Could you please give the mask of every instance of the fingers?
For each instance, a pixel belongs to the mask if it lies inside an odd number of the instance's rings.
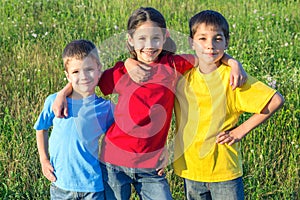
[[[230,78],[230,85],[232,86],[232,90],[235,90],[237,86],[237,79],[232,76]]]
[[[230,85],[232,86],[232,90],[234,90],[238,87],[239,87],[243,86],[246,82],[247,81],[247,77],[243,76],[233,77],[235,76],[230,76]]]
[[[240,81],[239,77],[237,77],[231,76],[230,79],[230,85],[232,86],[232,90],[234,90],[238,87],[240,86]]]
[[[54,182],[56,181],[56,177],[55,176],[52,172],[48,172],[45,176],[49,181]]]
[[[151,72],[151,67],[150,67],[146,65],[141,64],[140,66],[139,64],[138,72],[142,79],[147,80],[148,80],[152,73]]]
[[[239,141],[235,138],[235,137],[231,135],[229,131],[224,131],[226,132],[221,132],[217,137],[216,143],[217,142],[219,144],[227,144],[231,146],[233,144]]]
[[[64,116],[62,117],[68,117],[68,108],[67,101],[65,101],[64,104],[63,114]]]
[[[62,115],[60,111],[58,110],[61,110],[53,105],[52,109],[56,117],[61,118],[62,118]]]
[[[49,164],[45,165],[47,166],[43,166],[43,174],[48,180],[52,182],[56,181],[56,178],[53,172],[54,172],[54,171],[53,167]]]
[[[133,69],[128,72],[132,80],[138,83],[144,82],[148,81],[151,77],[152,76],[151,67],[147,66],[148,65],[139,64],[138,67],[137,67]]]
[[[158,175],[161,176],[164,174],[164,168],[160,168],[162,169],[158,169],[156,170]]]
[[[241,77],[240,86],[240,87],[246,83],[247,79],[248,79],[247,74],[246,75]]]
[[[67,101],[64,101],[62,105],[60,106],[58,106],[54,104],[52,108],[52,109],[54,113],[57,118],[63,118],[68,116],[68,108]]]
[[[152,68],[149,66],[145,64],[141,63],[139,65],[141,69],[143,69],[145,71],[150,71]]]

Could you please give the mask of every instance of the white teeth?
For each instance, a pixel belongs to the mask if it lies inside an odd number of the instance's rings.
[[[145,54],[150,55],[152,55],[156,52],[154,51],[144,51]]]

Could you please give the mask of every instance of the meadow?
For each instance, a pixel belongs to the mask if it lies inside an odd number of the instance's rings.
[[[276,88],[285,97],[285,103],[282,109],[265,123],[254,130],[242,141],[244,173],[243,177],[245,188],[246,199],[253,200],[268,199],[277,200],[288,199],[295,200],[300,199],[299,188],[299,160],[300,82],[300,0],[246,0],[242,1],[232,0],[225,1],[187,0],[173,0],[169,1],[153,0],[112,1],[108,0],[76,0],[70,1],[50,0],[1,0],[0,13],[0,82],[1,86],[0,93],[0,199],[49,199],[49,182],[42,175],[36,146],[35,133],[33,126],[43,105],[46,96],[61,89],[67,82],[64,76],[61,55],[64,46],[73,39],[85,38],[94,42],[100,48],[100,56],[106,68],[113,66],[115,61],[124,59],[128,56],[125,46],[125,32],[128,18],[132,11],[141,6],[151,6],[158,9],[165,16],[171,36],[175,38],[178,46],[178,52],[192,53],[187,44],[188,26],[188,19],[197,12],[206,9],[212,9],[221,12],[227,19],[230,25],[231,39],[227,53],[241,62],[246,71],[272,87]],[[183,181],[173,173],[172,166],[168,166],[166,174],[175,200],[184,199]],[[243,115],[241,121],[245,120],[250,115]],[[174,122],[170,133],[174,133]],[[134,193],[131,199],[138,199]]]

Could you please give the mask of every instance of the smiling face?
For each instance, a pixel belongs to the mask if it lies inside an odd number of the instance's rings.
[[[161,28],[156,25],[156,23],[150,21],[146,21],[136,29],[132,35],[132,36],[128,35],[128,43],[133,47],[135,52],[136,52],[137,58],[140,61],[148,64],[153,62],[156,61],[159,55],[162,51],[165,40],[165,38]]]
[[[193,39],[190,39],[191,45],[193,49],[194,49],[199,60],[200,67],[203,66],[213,66],[218,67],[221,63],[221,59],[228,45],[228,41],[227,41],[221,28],[215,27],[211,25],[207,25],[204,23],[200,23],[202,24],[199,24],[193,37]]]
[[[71,97],[75,99],[80,98],[86,97],[95,93],[95,88],[97,85],[101,74],[100,70],[100,66],[93,57],[87,57],[82,60],[80,59],[70,59],[67,66],[67,71],[65,71],[66,76],[69,82],[72,84],[73,90]]]

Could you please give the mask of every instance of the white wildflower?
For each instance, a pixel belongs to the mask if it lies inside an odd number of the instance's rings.
[[[266,78],[268,83],[267,84],[271,87],[275,89],[276,87],[276,82],[277,84],[276,80],[271,77],[272,76],[267,75],[267,77]]]

